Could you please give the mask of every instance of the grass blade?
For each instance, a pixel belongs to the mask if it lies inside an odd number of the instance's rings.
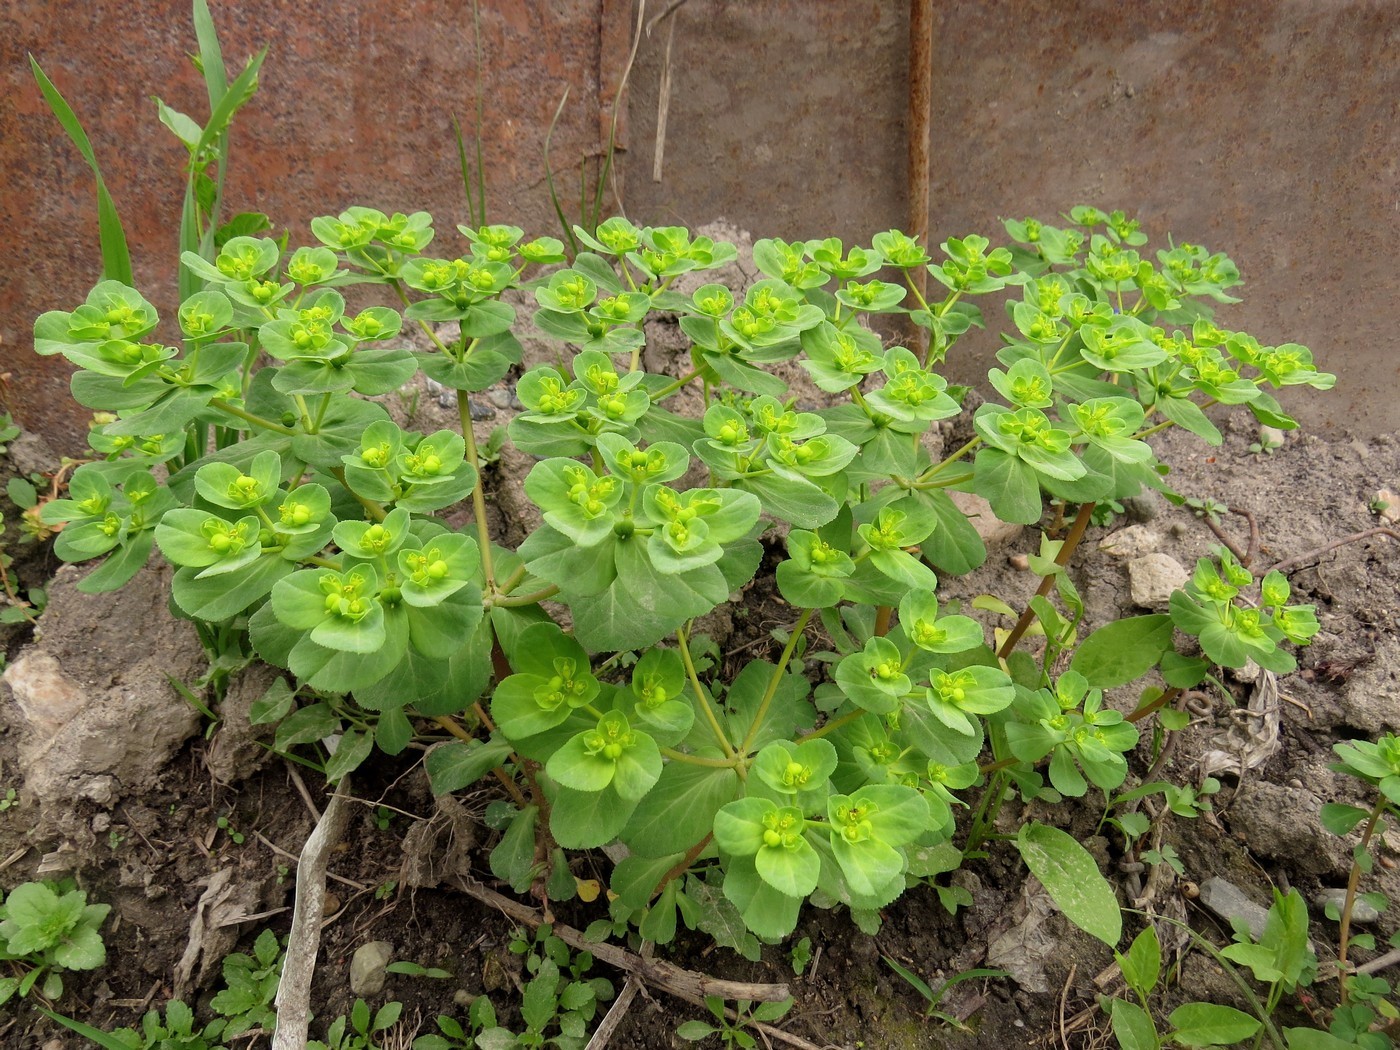
[[[459,161],[467,204],[467,210],[470,222],[476,223],[477,212],[474,201],[470,170],[463,139],[460,123],[454,114],[453,123],[459,157]]]
[[[546,132],[543,150],[546,183],[551,201],[568,244],[571,257],[578,255],[579,245],[562,207],[555,184],[550,159],[550,144],[554,131],[568,98],[569,89],[567,85]]]
[[[99,240],[103,264],[103,278],[119,281],[129,286],[134,284],[131,262],[125,234],[114,203],[107,190],[88,136],[71,108],[31,54],[29,58],[32,70],[41,92],[54,114],[94,173],[97,193]]]
[[[208,93],[211,112],[217,108],[228,90],[227,79],[221,48],[207,0],[193,0],[193,20],[199,48],[199,62]]]
[[[39,1005],[37,1009],[51,1020],[60,1024],[107,1050],[130,1050],[129,1045],[115,1036],[76,1020],[54,1012]]]

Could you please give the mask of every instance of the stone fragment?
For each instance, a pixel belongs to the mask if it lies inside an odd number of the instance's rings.
[[[1018,524],[1001,521],[996,515],[987,500],[973,493],[949,491],[948,495],[961,512],[969,518],[989,552],[1012,542],[1020,537],[1024,527]]]
[[[1158,552],[1164,544],[1164,539],[1160,531],[1145,523],[1128,526],[1111,534],[1100,541],[1098,549],[1114,557],[1125,559],[1140,557],[1150,553]]]
[[[392,959],[392,945],[386,941],[373,941],[362,945],[355,951],[350,964],[349,982],[352,994],[363,997],[377,995],[382,991],[387,979],[387,967]]]
[[[1322,877],[1350,870],[1351,853],[1345,841],[1327,831],[1320,822],[1321,799],[1311,791],[1291,788],[1250,776],[1245,778],[1229,810],[1229,822],[1233,830],[1241,835],[1251,852],[1264,859],[1284,863],[1297,873]]]
[[[1240,889],[1226,879],[1216,876],[1205,880],[1200,886],[1200,902],[1220,918],[1233,925],[1236,920],[1244,921],[1253,939],[1257,940],[1262,936],[1266,926],[1268,909],[1254,902]]]
[[[1400,522],[1400,497],[1392,488],[1384,487],[1377,491],[1373,499],[1373,506],[1378,507],[1378,515],[1382,523],[1388,525],[1394,525]]]
[[[1380,911],[1365,899],[1363,895],[1358,894],[1353,902],[1352,919],[1353,924],[1370,925],[1380,921]],[[1317,895],[1314,902],[1319,911],[1325,914],[1329,905],[1335,905],[1335,913],[1339,915],[1346,901],[1346,888],[1325,888]]]
[[[1189,571],[1173,558],[1162,553],[1151,553],[1135,559],[1128,564],[1132,600],[1136,606],[1161,611],[1168,607],[1172,593],[1186,584],[1189,578]]]
[[[91,814],[79,815],[79,799],[107,806],[122,797],[153,789],[161,772],[199,727],[199,714],[171,685],[169,681],[194,682],[208,665],[190,624],[175,619],[168,611],[170,572],[166,567],[147,567],[120,591],[93,597],[75,590],[84,573],[67,565],[55,576],[35,644],[27,648],[3,674],[13,703],[0,703],[0,721],[21,730],[18,763],[25,775],[24,792],[40,806],[36,830],[41,836],[72,836],[79,844],[92,841]]]

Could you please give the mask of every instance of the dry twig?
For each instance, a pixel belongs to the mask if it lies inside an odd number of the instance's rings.
[[[577,929],[555,922],[550,931],[574,949],[590,951],[594,957],[667,994],[701,1006],[708,995],[727,1000],[776,1001],[790,998],[788,984],[765,984],[727,981],[681,968],[665,961],[641,956],[614,945],[589,941]],[[450,883],[472,897],[500,911],[513,920],[534,928],[546,922],[540,911],[506,897],[467,877],[459,876]],[[816,1044],[761,1022],[749,1022],[749,1026],[773,1040],[804,1050],[823,1050]],[[727,1007],[726,1016],[733,1020],[740,1020],[738,1014]]]
[[[350,810],[341,794],[333,796],[304,846],[298,865],[292,927],[288,939],[282,976],[275,1001],[278,1023],[271,1050],[301,1050],[306,1044],[311,1011],[309,999],[319,946],[326,888],[326,870],[330,854],[343,835]],[[340,789],[348,793],[350,780],[347,776],[341,782]]]

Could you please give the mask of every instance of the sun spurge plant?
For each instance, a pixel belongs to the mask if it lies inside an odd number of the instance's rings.
[[[897,230],[850,248],[837,239],[754,244],[758,280],[737,288],[711,279],[738,251],[679,227],[641,227],[619,217],[573,233],[585,249],[566,260],[562,242],[505,225],[462,226],[445,238],[427,215],[354,206],[274,240],[241,217],[218,234],[184,242],[181,304],[164,325],[151,301],[120,279],[102,280],[83,303],[37,319],[35,349],[74,363],[73,396],[94,411],[93,458],[43,510],[66,560],[104,559],[82,586],[95,593],[121,586],[156,547],[174,567],[173,604],[194,621],[244,631],[251,651],[289,674],[257,707],[284,749],[307,747],[334,780],[379,751],[398,755],[418,736],[438,741],[426,763],[440,793],[493,774],[510,795],[487,815],[503,833],[490,858],[499,879],[561,898],[575,892],[564,851],[620,843],[611,919],[666,942],[681,920],[744,949],[792,930],[804,900],[847,904],[865,921],[928,873],[910,860],[954,839],[959,808],[978,801],[965,849],[981,844],[1007,787],[1051,800],[1122,785],[1143,721],[1219,664],[1292,668],[1281,642],[1305,643],[1318,626],[1277,572],[1260,581],[1231,558],[1203,562],[1167,613],[1091,625],[1065,567],[1096,507],[1167,483],[1148,437],[1174,424],[1219,444],[1207,406],[1241,404],[1269,426],[1295,427],[1270,391],[1285,385],[1331,386],[1301,345],[1268,346],[1213,319],[1240,279],[1228,257],[1185,242],[1154,251],[1126,214],[1078,206],[1060,224],[1010,220],[1006,246],[974,233],[929,248]],[[939,599],[939,578],[975,570],[987,551],[950,491],[976,492],[1005,522],[1039,524],[1048,498],[1079,509],[1066,536],[1047,536],[1032,563],[1043,582],[1011,629]],[[763,565],[792,614],[782,653],[732,664],[709,655],[697,621],[748,589]],[[965,333],[986,323],[978,300],[1004,307],[1008,325],[964,443],[945,449],[935,423],[960,415],[967,392],[939,373]],[[536,461],[522,480],[487,471],[467,398],[509,378],[521,403],[507,440]],[[457,393],[461,427],[423,434],[395,420],[378,400],[421,374]],[[504,548],[488,523],[488,492],[518,483],[541,521],[516,549]],[[642,368],[648,319],[677,323],[690,349],[671,375]],[[1080,847],[1047,829],[1020,839],[1034,871],[1078,870],[1045,857]],[[526,329],[555,340],[558,359],[518,374]],[[774,364],[803,368],[822,398],[800,404]],[[1131,712],[1110,704],[1106,692],[1158,673]],[[918,339],[892,346],[879,333],[892,321],[917,326]],[[941,294],[924,298],[917,271]]]

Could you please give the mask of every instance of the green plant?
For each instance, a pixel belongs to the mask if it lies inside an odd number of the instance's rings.
[[[1150,1007],[1150,998],[1161,980],[1161,948],[1156,929],[1149,925],[1134,940],[1126,953],[1115,955],[1125,982],[1137,1001],[1100,996],[1100,1005],[1109,1016],[1114,1034],[1122,1050],[1157,1050],[1168,1042],[1185,1047],[1210,1047],[1235,1045],[1256,1035],[1262,1029],[1260,1020],[1232,1007],[1204,1002],[1188,1002],[1174,1009],[1168,1019],[1169,1030],[1165,1035],[1161,1033]]]
[[[478,1047],[490,1050],[490,1039],[494,1039],[508,1047],[512,1045],[505,1040],[515,1038],[511,1033],[498,1027],[495,1011],[489,999],[483,995],[473,999],[468,1008],[468,1028],[464,1029],[460,1022],[448,1015],[439,1015],[436,1019],[438,1033],[419,1036],[414,1041],[412,1050],[473,1050]],[[487,1031],[504,1034],[488,1036],[485,1043],[481,1042],[482,1037]]]
[[[1339,922],[1337,969],[1341,1003],[1332,1020],[1332,1034],[1365,1033],[1378,1018],[1394,1024],[1400,1012],[1386,997],[1392,992],[1388,983],[1376,977],[1357,973],[1349,961],[1352,947],[1373,948],[1376,944],[1373,935],[1352,933],[1355,903],[1361,898],[1380,912],[1389,905],[1385,894],[1360,892],[1361,878],[1372,870],[1376,860],[1371,846],[1387,820],[1393,824],[1400,819],[1400,738],[1388,733],[1373,741],[1348,741],[1333,745],[1339,760],[1330,767],[1367,785],[1377,793],[1369,809],[1335,802],[1324,805],[1319,816],[1324,826],[1333,833],[1345,837],[1361,826],[1361,838],[1355,847],[1346,892],[1340,907],[1330,902],[1326,913]],[[1390,947],[1400,947],[1400,933],[1391,936]]]
[[[0,965],[5,975],[0,977],[0,1004],[16,996],[26,997],[36,990],[43,999],[53,1001],[63,996],[63,972],[95,969],[105,964],[106,954],[100,928],[110,911],[109,904],[88,904],[86,892],[76,889],[71,882],[28,882],[15,887],[0,905]]]
[[[565,269],[562,243],[475,219],[460,248],[442,250],[430,216],[355,207],[310,221],[312,244],[241,234],[184,251],[179,347],[152,341],[160,318],[129,284],[104,280],[81,306],[38,318],[35,349],[75,363],[74,393],[104,415],[89,437],[96,455],[43,510],[66,560],[106,559],[82,584],[95,593],[122,585],[156,545],[174,566],[173,604],[207,630],[246,632],[248,650],[289,673],[256,705],[254,721],[278,724],[275,746],[338,780],[377,752],[398,756],[419,739],[435,793],[458,791],[489,775],[510,797],[487,808],[499,836],[490,870],[516,889],[561,899],[578,892],[566,851],[623,841],[607,926],[665,944],[683,922],[745,952],[792,932],[804,902],[846,905],[865,930],[903,892],[984,853],[1007,798],[1053,802],[1121,789],[1144,726],[1219,665],[1289,671],[1318,624],[1277,571],[1259,580],[1227,552],[1201,561],[1168,612],[1091,624],[1068,567],[1096,510],[1152,487],[1179,501],[1148,438],[1173,425],[1220,444],[1206,407],[1241,404],[1268,426],[1293,427],[1271,390],[1333,384],[1301,345],[1266,346],[1213,320],[1240,278],[1228,257],[1188,243],[1147,251],[1147,235],[1122,213],[1077,206],[1062,225],[1008,220],[1006,247],[974,234],[926,247],[893,229],[849,249],[837,239],[754,244],[757,283],[737,290],[699,279],[738,256],[734,245],[616,218],[571,231],[581,248]],[[562,346],[558,362],[526,371],[506,441],[537,460],[522,485],[544,522],[513,550],[491,535],[482,455],[466,399],[501,380],[522,357],[513,289],[533,295],[530,323]],[[1078,508],[1071,523],[1052,522],[1029,565],[1041,580],[1032,598],[982,596],[965,609],[938,600],[938,578],[976,569],[987,550],[948,491],[975,491],[1004,522],[1039,525],[1047,498]],[[1113,891],[1084,847],[1049,824],[1023,825],[1014,845],[1070,917],[1115,947],[1122,931]],[[793,610],[776,655],[717,660],[695,624],[750,584],[768,552],[778,560],[772,583]],[[959,415],[966,389],[948,385],[939,368],[984,316],[974,299],[1004,306],[1009,327],[963,445],[941,449],[932,424]],[[424,434],[398,427],[376,401],[421,372],[457,394],[461,427]],[[692,345],[676,378],[642,369],[645,321],[671,314]],[[829,402],[806,411],[772,365],[793,360]],[[555,970],[532,999],[529,1039],[568,992]],[[913,347],[886,347],[872,325],[907,317],[921,330]],[[419,352],[395,345],[404,324],[417,325],[433,348]],[[1123,712],[1104,697],[1136,682],[1138,705]],[[674,409],[688,387],[703,405],[689,416]],[[924,298],[914,273],[931,276],[942,297]],[[467,528],[445,523],[456,506],[471,508]],[[948,908],[967,903],[954,887],[938,888]],[[551,616],[549,601],[568,608],[570,632]],[[816,622],[831,648],[809,652]]]
[[[939,1005],[948,991],[957,985],[969,980],[991,979],[1010,976],[1007,971],[987,968],[975,968],[957,973],[945,981],[935,990],[916,974],[888,956],[882,956],[884,962],[921,995],[928,1003],[924,1017],[934,1018],[960,1030],[969,1030],[966,1024],[949,1014],[939,1009]]]
[[[415,962],[401,960],[390,963],[387,967],[387,972],[401,975],[434,979],[447,979],[453,976],[450,972],[438,967],[427,967]]]
[[[789,955],[789,960],[795,976],[801,977],[812,962],[813,956],[811,941],[809,937],[803,937],[792,946]]]
[[[372,1013],[367,1003],[362,999],[357,998],[348,1019],[343,1014],[330,1024],[325,1041],[312,1040],[307,1043],[307,1050],[382,1050],[375,1036],[392,1028],[397,1024],[402,1012],[402,1003],[395,1001],[389,1002]]]
[[[252,955],[233,953],[223,959],[222,970],[225,987],[211,999],[210,1008],[228,1020],[222,1034],[224,1039],[233,1039],[254,1028],[272,1031],[275,1027],[275,1011],[273,1007],[283,962],[283,948],[273,931],[264,930],[255,941]]]
[[[139,1031],[129,1028],[118,1029],[110,1034],[112,1042],[101,1044],[133,1050],[226,1050],[221,1038],[226,1023],[220,1018],[199,1027],[192,1009],[179,1000],[171,1000],[166,1006],[163,1018],[159,1011],[151,1010],[144,1015]]]
[[[755,1004],[748,1001],[739,1001],[736,1005],[736,1018],[729,1018],[722,998],[706,995],[705,1005],[715,1020],[714,1024],[697,1020],[683,1022],[675,1032],[679,1038],[693,1042],[699,1042],[717,1035],[725,1045],[752,1050],[759,1045],[758,1041],[747,1029],[755,1023],[770,1023],[781,1019],[792,1007],[793,999]]]
[[[220,815],[217,819],[216,824],[217,828],[225,833],[228,837],[230,841],[236,845],[241,845],[246,841],[246,836],[233,825],[227,815]]]
[[[19,805],[18,794],[16,788],[9,788],[5,790],[3,798],[0,798],[0,812],[5,812]]]

